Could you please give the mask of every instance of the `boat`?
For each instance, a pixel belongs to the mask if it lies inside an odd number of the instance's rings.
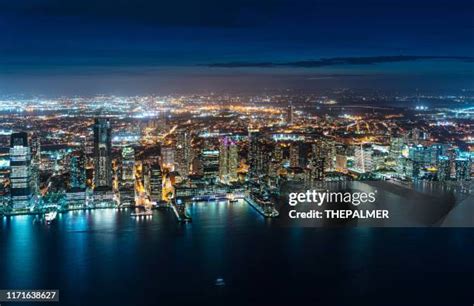
[[[57,215],[57,211],[52,211],[45,214],[45,219],[47,223],[51,223],[52,221],[56,219]]]

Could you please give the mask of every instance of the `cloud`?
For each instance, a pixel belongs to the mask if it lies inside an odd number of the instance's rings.
[[[474,57],[460,56],[373,56],[369,57],[343,57],[323,58],[316,60],[295,61],[287,62],[239,62],[213,63],[207,64],[208,67],[231,68],[272,68],[281,67],[304,68],[315,68],[331,66],[360,65],[373,65],[377,64],[402,62],[428,60],[447,60],[469,62],[473,62]]]

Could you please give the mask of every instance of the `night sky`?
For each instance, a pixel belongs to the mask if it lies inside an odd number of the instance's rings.
[[[474,84],[473,58],[474,54],[474,0],[414,0],[410,1],[380,0],[293,0],[232,0],[114,1],[86,0],[76,1],[54,0],[0,0],[0,93],[54,94],[96,94],[101,93],[134,94],[206,91],[256,91],[289,88],[307,90],[344,87],[407,90],[418,88],[435,91],[463,89],[472,89]]]

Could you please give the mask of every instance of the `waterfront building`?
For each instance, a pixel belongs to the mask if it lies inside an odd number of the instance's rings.
[[[445,156],[441,156],[438,158],[437,173],[437,177],[439,181],[445,181],[450,180],[451,176],[451,165],[449,157]]]
[[[238,147],[234,140],[229,137],[224,137],[220,139],[219,154],[219,178],[222,183],[228,184],[234,182],[238,181],[237,171],[239,162],[238,153]]]
[[[132,147],[124,147],[121,152],[122,158],[122,167],[120,185],[119,189],[120,191],[120,201],[122,205],[133,205],[135,202],[135,152]]]
[[[111,128],[109,120],[102,118],[96,118],[95,123],[93,127],[94,133],[94,187],[103,189],[112,188],[112,171],[111,148]]]
[[[455,173],[456,181],[461,181],[470,180],[470,177],[471,163],[470,159],[465,157],[459,157],[455,159]]]
[[[11,135],[10,150],[10,181],[11,187],[10,191],[11,199],[11,205],[13,209],[25,209],[30,206],[33,194],[31,186],[31,153],[30,148],[28,145],[28,138],[27,133],[23,132],[18,133],[14,133]]]
[[[214,182],[215,181],[219,174],[219,151],[217,150],[203,150],[200,155],[200,160],[202,167],[203,174],[204,178],[210,182]]]
[[[149,181],[150,181],[148,193],[149,193],[151,201],[154,202],[158,203],[162,200],[163,186],[163,178],[161,168],[159,164],[155,163],[151,165],[150,164],[148,171]]]

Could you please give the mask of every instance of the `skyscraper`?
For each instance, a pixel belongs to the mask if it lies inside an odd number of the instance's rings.
[[[25,209],[30,205],[32,197],[31,180],[31,153],[28,144],[28,138],[27,133],[23,132],[18,133],[14,133],[11,135],[10,150],[10,162],[11,172],[10,177],[11,187],[10,191],[11,197],[11,204],[13,209]]]
[[[169,169],[170,171],[174,171],[175,153],[175,149],[172,147],[162,147],[161,150],[162,166]]]
[[[294,106],[291,104],[290,104],[287,109],[287,116],[286,123],[290,125],[294,123]]]
[[[101,187],[108,188],[112,189],[112,175],[111,152],[111,128],[110,123],[107,119],[101,118],[97,118],[93,127],[94,133],[94,182],[95,188]]]
[[[450,179],[451,175],[451,168],[450,161],[449,157],[445,156],[439,156],[438,161],[437,170],[438,168],[437,177],[439,181],[445,181]]]
[[[200,155],[200,163],[202,166],[203,174],[205,179],[210,182],[214,182],[216,179],[219,173],[219,151],[217,150],[203,150]]]
[[[122,205],[131,205],[135,203],[135,150],[131,147],[124,147],[122,150],[122,167],[120,185],[120,200]]]
[[[235,142],[229,137],[224,137],[220,140],[219,153],[219,177],[220,181],[225,183],[229,183],[237,181],[237,170],[239,161],[238,160],[238,148]]]
[[[456,181],[461,181],[470,180],[470,176],[471,164],[469,158],[463,157],[459,157],[455,159]]]
[[[191,136],[189,132],[185,130],[180,130],[182,131],[178,131],[176,141],[176,169],[180,174],[184,178],[188,177],[191,160]]]
[[[361,143],[361,145],[356,147],[355,150],[355,169],[360,172],[362,173],[371,172],[373,169],[372,156],[373,152],[372,147],[365,147]]]
[[[149,168],[150,188],[149,193],[151,201],[154,202],[159,203],[162,199],[162,190],[163,180],[161,168],[159,164],[155,163],[156,164],[152,164]]]
[[[248,159],[249,169],[249,176],[252,177],[256,175],[257,169],[257,153],[259,142],[259,138],[260,134],[257,132],[253,131],[249,133],[249,147],[247,161]]]
[[[70,173],[70,185],[71,189],[85,189],[86,185],[86,172],[85,167],[86,163],[84,151],[76,151],[71,154],[69,165]]]
[[[66,193],[67,204],[69,208],[73,207],[78,208],[83,207],[86,203],[86,160],[84,152],[85,151],[79,150],[72,153],[69,160],[70,178],[69,187]]]

